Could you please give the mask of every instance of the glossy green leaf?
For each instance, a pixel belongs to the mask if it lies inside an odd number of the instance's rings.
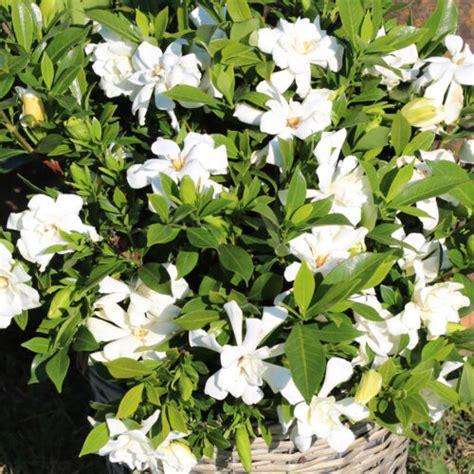
[[[318,388],[324,374],[325,362],[325,354],[324,349],[319,341],[318,332],[315,326],[311,325],[295,325],[287,339],[285,346],[285,353],[287,356],[292,377],[297,387],[305,399],[308,404]]]

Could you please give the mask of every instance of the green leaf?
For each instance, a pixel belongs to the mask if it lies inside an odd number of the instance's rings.
[[[366,53],[380,53],[393,51],[404,48],[412,44],[424,36],[426,30],[416,28],[412,26],[408,26],[397,26],[391,29],[387,35],[377,38],[370,43],[366,49]]]
[[[198,88],[186,85],[178,85],[162,94],[171,99],[175,100],[179,102],[193,104],[200,104],[212,106],[216,106],[220,103],[217,100]]]
[[[432,144],[434,140],[435,134],[429,131],[425,131],[415,135],[408,145],[406,145],[401,155],[413,155],[417,151],[423,150],[425,151],[430,149]]]
[[[41,64],[41,71],[42,77],[48,90],[50,90],[53,83],[54,77],[54,66],[51,60],[46,52],[44,52],[42,57]]]
[[[462,373],[459,384],[459,392],[460,400],[468,404],[472,404],[474,401],[474,368],[468,361],[464,365]]]
[[[288,219],[293,213],[296,210],[304,204],[306,197],[306,181],[304,177],[299,168],[297,168],[294,173],[290,182],[286,198],[286,215]]]
[[[169,225],[153,224],[149,226],[147,233],[147,245],[150,246],[157,244],[163,244],[168,243],[172,241],[177,237],[180,232],[180,229]]]
[[[30,52],[33,40],[33,34],[35,27],[35,20],[30,7],[25,0],[15,0],[12,4],[12,23],[16,38],[19,44],[28,52]]]
[[[426,31],[422,38],[418,41],[417,48],[419,50],[430,44],[429,50],[431,50],[438,45],[436,44],[449,33],[455,33],[458,22],[458,14],[456,4],[454,0],[438,0],[435,11],[433,13],[423,25]]]
[[[169,222],[169,204],[163,196],[156,194],[147,194],[150,203],[154,210],[159,216],[164,223]]]
[[[464,178],[457,176],[431,176],[415,182],[408,184],[403,191],[398,194],[388,205],[392,208],[398,208],[401,206],[407,206],[416,202],[441,195],[448,192],[454,188],[469,181]]]
[[[127,358],[119,358],[112,361],[104,363],[112,377],[119,379],[123,379],[146,376],[153,371],[142,363],[133,359]]]
[[[312,397],[318,388],[323,377],[325,365],[325,356],[324,349],[318,338],[318,332],[315,326],[311,325],[296,325],[293,328],[285,344],[285,354],[287,355],[291,374],[296,385],[300,391],[307,403],[310,403]]]
[[[97,350],[99,346],[90,330],[85,326],[81,326],[77,332],[75,336],[73,346],[73,350],[77,352],[91,352]]]
[[[226,4],[229,15],[234,22],[239,22],[249,20],[252,18],[251,12],[247,2],[247,0],[227,0]]]
[[[239,425],[236,430],[235,437],[235,441],[240,460],[246,472],[250,472],[252,469],[252,462],[250,441],[248,433],[246,427],[242,425]]]
[[[107,443],[109,439],[109,434],[108,429],[106,423],[100,423],[93,428],[86,438],[79,454],[79,457],[89,454],[93,454],[97,452]]]
[[[364,10],[362,7],[360,0],[337,0],[336,4],[340,13],[342,23],[345,33],[350,40],[353,46],[357,46],[357,37],[360,25],[364,16]]]
[[[398,111],[392,123],[391,130],[391,143],[395,150],[397,155],[400,156],[407,145],[410,141],[411,135],[411,127],[409,123],[400,111]]]
[[[142,395],[144,387],[143,383],[135,386],[128,390],[122,398],[119,405],[116,417],[120,419],[127,418],[131,416],[135,413],[139,406],[142,400]]]
[[[62,349],[54,355],[46,364],[46,372],[48,376],[54,384],[58,392],[61,393],[62,389],[62,385],[68,370],[70,363],[67,349]]]
[[[432,170],[433,176],[455,176],[466,181],[464,184],[457,186],[448,193],[460,201],[464,205],[469,208],[474,207],[474,184],[471,180],[471,176],[460,166],[456,163],[444,160],[438,161],[429,161],[428,164]]]
[[[141,41],[140,35],[135,30],[130,23],[124,16],[115,14],[110,11],[102,9],[94,9],[92,10],[87,10],[86,14],[88,18],[99,23],[103,26],[116,33],[122,38],[127,39],[132,42],[137,43]]]
[[[400,168],[395,176],[392,181],[386,197],[387,201],[392,201],[397,195],[401,193],[408,183],[412,177],[414,168],[413,164],[409,164]]]
[[[354,328],[352,324],[344,324],[336,325],[335,323],[331,323],[321,329],[318,329],[317,332],[318,336],[321,341],[334,343],[346,341],[351,341],[362,334],[361,332]]]
[[[263,273],[257,277],[248,293],[248,300],[259,301],[272,300],[282,291],[283,285],[283,280],[282,276],[271,272]]]
[[[89,28],[79,27],[70,27],[65,30],[57,34],[51,41],[46,49],[46,51],[53,64],[55,63],[65,56],[67,52],[71,50],[76,45],[82,43],[87,36],[90,30]]]
[[[52,87],[51,92],[54,94],[62,94],[67,91],[67,90],[79,73],[83,68],[82,66],[73,66],[64,70],[61,74],[57,79]]]
[[[182,278],[190,273],[196,266],[198,262],[199,258],[199,252],[180,250],[178,254],[176,262],[177,272],[177,279]]]
[[[185,314],[185,315],[173,321],[181,327],[186,330],[193,330],[200,329],[211,322],[219,320],[219,314],[217,311],[209,310],[197,310]]]
[[[99,284],[102,280],[102,279],[115,273],[120,271],[123,267],[123,263],[118,261],[114,262],[100,265],[94,268],[91,272],[88,279],[84,285],[81,289],[80,294],[82,295],[90,289]]]
[[[171,283],[170,276],[166,269],[162,264],[156,263],[147,263],[141,267],[138,271],[138,275],[140,279],[147,287],[156,292],[164,294],[171,295]]]
[[[155,28],[155,36],[158,41],[160,41],[163,37],[166,31],[167,25],[168,25],[169,13],[169,9],[170,8],[166,7],[164,9],[160,11],[158,15],[156,16],[154,28]]]
[[[299,308],[302,315],[305,315],[306,311],[310,304],[314,293],[315,287],[315,282],[314,277],[311,271],[305,261],[303,261],[297,274],[294,284],[294,294],[295,300]]]
[[[360,290],[371,288],[381,283],[390,270],[393,263],[396,258],[390,252],[382,253],[375,253],[365,252],[351,257],[337,265],[326,277],[323,281],[323,284],[334,284],[356,279],[360,280]]]
[[[49,339],[42,337],[33,337],[33,338],[21,344],[21,346],[33,352],[41,354],[47,353],[49,348]]]
[[[363,151],[370,150],[376,148],[382,148],[387,145],[387,140],[390,130],[388,127],[378,126],[370,130],[364,135],[361,138],[357,143],[354,149]]]
[[[365,319],[372,321],[383,321],[384,319],[377,312],[373,307],[362,303],[353,303],[351,306],[354,312],[361,316]]]
[[[247,284],[253,273],[254,267],[251,255],[247,251],[240,247],[228,243],[227,245],[223,245],[218,248],[219,260],[222,266],[227,270],[235,273],[242,277],[247,282]]]
[[[315,316],[329,309],[349,296],[357,292],[361,284],[361,280],[357,279],[349,281],[343,281],[340,283],[333,285],[321,285],[316,293],[316,303],[308,309],[306,317],[311,317]]]
[[[186,231],[187,238],[190,243],[195,247],[204,249],[207,248],[217,248],[219,245],[219,241],[217,237],[210,231],[208,227],[199,227],[194,228],[188,228]]]
[[[177,431],[181,433],[187,433],[187,428],[185,420],[180,410],[173,404],[169,404],[166,408],[167,416],[170,426],[172,430]]]

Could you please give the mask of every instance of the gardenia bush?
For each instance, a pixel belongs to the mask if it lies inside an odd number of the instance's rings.
[[[235,445],[246,470],[251,470],[250,440],[260,435],[271,445],[271,425],[278,424],[302,453],[319,437],[340,454],[355,440],[350,424],[364,419],[416,440],[417,426],[439,420],[447,407],[468,411],[473,400],[472,329],[463,328],[459,319],[473,309],[474,285],[468,278],[474,263],[472,163],[474,159],[472,134],[474,55],[456,32],[457,12],[454,1],[442,0],[422,27],[398,25],[393,13],[400,7],[387,0],[267,1],[253,0],[151,2],[141,10],[125,0],[113,9],[102,0],[69,11],[60,1],[2,0],[1,5],[2,36],[0,89],[1,161],[4,172],[26,162],[41,161],[58,174],[53,188],[24,180],[32,191],[26,211],[9,214],[0,245],[0,328],[16,323],[38,333],[22,345],[34,353],[30,383],[50,379],[60,392],[73,360],[86,360],[87,371],[116,386],[122,397],[92,404],[91,430],[80,455],[95,453],[139,471],[188,473],[200,459]]]

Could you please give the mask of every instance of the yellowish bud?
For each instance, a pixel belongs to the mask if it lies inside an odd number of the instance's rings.
[[[460,324],[454,323],[448,323],[447,326],[447,333],[450,334],[455,332],[460,331],[467,329],[467,328]]]
[[[362,404],[366,404],[374,397],[380,392],[382,385],[382,376],[378,372],[373,369],[371,369],[363,375],[355,396],[355,401]]]
[[[401,113],[412,126],[423,128],[429,128],[443,121],[445,117],[444,105],[437,105],[433,99],[419,98],[418,99],[412,100],[401,109]]]
[[[45,120],[45,113],[43,103],[40,97],[34,90],[30,89],[17,88],[17,91],[22,102],[22,115],[21,119],[24,126],[28,126],[33,127],[37,125]]]

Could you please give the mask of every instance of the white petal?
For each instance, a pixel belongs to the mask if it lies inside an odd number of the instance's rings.
[[[304,400],[303,397],[292,380],[289,369],[265,362],[264,365],[265,369],[261,377],[266,381],[274,393],[281,393],[282,395],[290,404],[295,405]]]
[[[339,384],[349,380],[353,374],[353,370],[352,366],[350,362],[340,358],[336,357],[332,357],[327,363],[326,368],[326,372],[324,382],[321,388],[318,397],[325,397]]]
[[[260,125],[261,119],[264,113],[264,112],[246,104],[237,104],[233,116],[242,122],[247,124],[254,125]]]
[[[222,346],[218,343],[214,334],[207,334],[204,330],[200,329],[198,330],[194,330],[189,332],[189,343],[191,347],[203,347],[216,352],[221,353],[223,350]]]
[[[242,342],[242,333],[243,315],[242,311],[236,302],[233,300],[225,304],[224,303],[224,308],[229,318],[234,334],[237,345],[241,346]]]
[[[355,436],[353,432],[348,428],[341,425],[340,427],[334,428],[330,431],[329,437],[327,439],[329,446],[336,451],[340,453],[346,451],[349,447],[355,440]]]
[[[359,403],[355,402],[353,398],[346,398],[342,400],[337,402],[337,406],[339,411],[353,422],[357,422],[367,418],[370,414],[370,410],[365,406]]]

